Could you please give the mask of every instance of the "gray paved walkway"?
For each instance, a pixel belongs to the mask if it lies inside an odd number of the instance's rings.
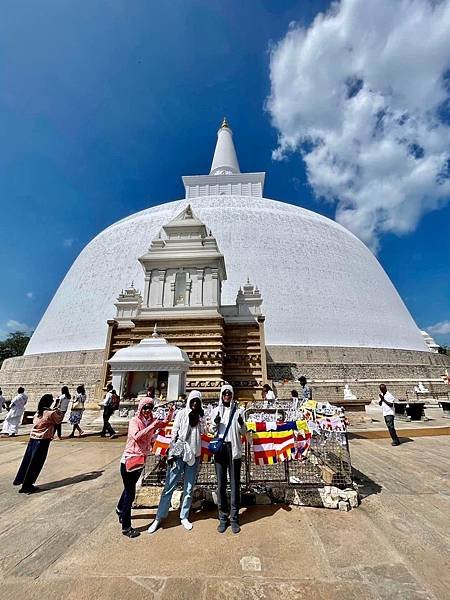
[[[0,440],[0,595],[3,600],[28,598],[69,599],[126,598],[141,599],[214,599],[218,598],[289,599],[445,599],[450,598],[449,542],[450,538],[450,436],[417,438],[394,449],[386,440],[355,439],[351,443],[351,454],[364,497],[361,507],[348,513],[283,506],[254,507],[242,510],[242,533],[237,536],[216,534],[215,512],[199,512],[193,516],[194,528],[190,533],[180,529],[176,513],[171,513],[166,527],[150,537],[146,533],[132,541],[121,536],[113,506],[121,489],[117,461],[124,443],[123,439],[102,442],[91,440],[53,442],[39,484],[43,491],[31,496],[21,495],[10,485],[25,447],[25,440]],[[154,514],[153,510],[135,511],[134,524],[144,532]]]

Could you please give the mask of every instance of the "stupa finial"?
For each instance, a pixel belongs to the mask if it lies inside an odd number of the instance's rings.
[[[222,123],[222,124],[217,133],[217,142],[210,171],[210,175],[224,175],[241,173],[233,141],[233,133],[225,116]]]
[[[158,338],[159,336],[159,335],[157,331],[157,324],[155,321],[154,328],[152,335],[152,338]]]

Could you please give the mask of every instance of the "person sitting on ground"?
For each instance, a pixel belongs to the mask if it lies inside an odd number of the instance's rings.
[[[172,429],[172,439],[167,468],[165,486],[161,496],[155,520],[148,529],[148,533],[153,533],[160,527],[161,521],[167,517],[172,496],[180,479],[184,477],[183,500],[180,512],[181,525],[187,530],[191,530],[193,526],[188,517],[193,497],[193,492],[200,464],[201,448],[201,435],[204,431],[204,414],[201,401],[201,393],[194,389],[189,395],[185,407],[177,412]]]
[[[83,385],[79,385],[77,388],[77,393],[75,397],[72,402],[71,411],[69,421],[73,426],[72,433],[67,437],[71,438],[75,436],[75,431],[79,431],[79,437],[81,437],[84,433],[79,424],[80,424],[84,410],[86,399],[86,394],[85,389]]]
[[[17,394],[11,402],[8,413],[4,421],[2,429],[2,435],[7,435],[10,437],[16,436],[18,432],[18,428],[23,416],[28,399],[28,396],[24,393],[25,391],[24,387],[18,387]]]
[[[301,387],[300,392],[300,396],[303,401],[311,400],[312,398],[312,391],[310,387],[307,383],[307,380],[305,376],[300,376],[299,378],[299,382]]]
[[[112,383],[108,383],[106,388],[107,392],[103,402],[103,428],[100,435],[101,437],[105,437],[107,432],[109,434],[111,439],[117,437],[116,433],[113,428],[109,422],[109,420],[119,406],[118,397],[113,387]]]
[[[387,386],[384,384],[380,384],[379,389],[380,389],[379,398],[379,404],[382,408],[384,419],[392,440],[392,446],[397,446],[401,443],[396,432],[395,427],[394,421],[395,417],[395,412],[394,405],[396,398],[387,390]]]
[[[138,408],[135,416],[130,419],[126,446],[120,462],[120,471],[123,482],[124,489],[116,507],[116,512],[122,525],[122,534],[133,539],[141,534],[136,530],[131,526],[131,511],[136,493],[136,485],[142,473],[147,456],[150,452],[152,440],[156,432],[166,427],[174,414],[170,410],[166,420],[162,421],[153,418],[152,411],[154,407],[153,399],[146,397],[142,397],[139,402]]]
[[[30,434],[30,438],[23,458],[13,484],[23,486],[19,489],[19,493],[25,493],[30,494],[35,492],[39,489],[34,485],[42,469],[46,459],[50,443],[54,435],[55,425],[60,424],[64,416],[62,411],[50,409],[53,402],[53,396],[50,394],[46,394],[41,397],[39,402],[37,411],[33,419],[33,427]]]
[[[65,415],[68,409],[69,404],[71,399],[71,395],[67,386],[63,386],[61,389],[61,394],[56,400],[53,408],[57,409]],[[63,439],[62,438],[62,423],[55,424],[55,433],[59,440]]]

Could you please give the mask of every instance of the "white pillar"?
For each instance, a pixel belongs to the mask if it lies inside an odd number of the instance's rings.
[[[123,387],[124,372],[120,371],[121,372],[116,372],[112,374],[112,385],[119,397],[122,397]]]
[[[191,275],[192,283],[191,302],[191,306],[203,306],[203,286],[204,270],[200,268],[196,268]]]
[[[172,401],[177,400],[180,392],[180,372],[169,372],[168,377],[167,396],[167,400]]]

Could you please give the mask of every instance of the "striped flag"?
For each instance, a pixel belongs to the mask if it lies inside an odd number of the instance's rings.
[[[295,460],[302,460],[306,459],[309,452],[310,447],[311,443],[311,433],[302,431],[295,434],[295,447],[292,458]]]
[[[201,462],[211,462],[213,454],[209,451],[208,446],[209,442],[214,438],[211,434],[208,434],[204,433],[206,434],[201,434],[201,456],[200,458]]]
[[[165,428],[159,430],[153,442],[152,448],[151,452],[156,455],[160,456],[164,456],[167,454],[170,444],[171,440],[173,421]]]
[[[293,428],[289,429],[285,428],[286,424],[277,427],[276,431],[269,430],[264,431],[263,427],[266,423],[257,423],[256,431],[252,434],[252,442],[255,464],[262,465],[269,464],[275,464],[290,459],[295,445]]]

